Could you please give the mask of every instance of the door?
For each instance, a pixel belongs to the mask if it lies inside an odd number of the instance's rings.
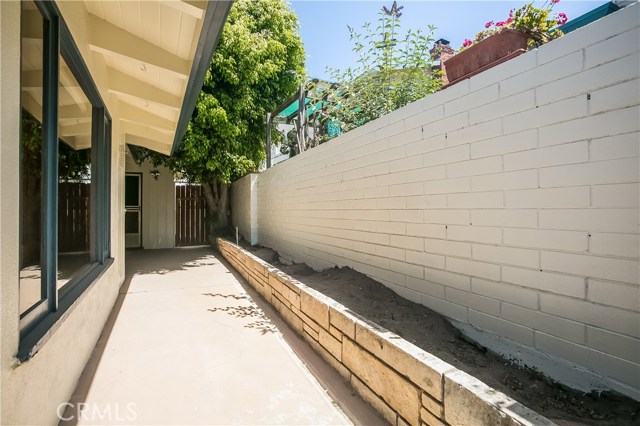
[[[137,248],[141,247],[141,181],[142,177],[141,174],[126,174],[125,179],[125,248]]]

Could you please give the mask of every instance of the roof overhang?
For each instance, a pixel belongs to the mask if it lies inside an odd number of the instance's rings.
[[[44,3],[62,17],[61,40],[80,54],[60,62],[59,119],[58,137],[77,150],[91,147],[91,105],[87,98],[100,99],[127,144],[145,147],[164,154],[173,154],[180,146],[208,69],[215,48],[232,5],[232,0],[205,1],[201,0],[58,0]],[[25,56],[22,61],[22,107],[38,120],[42,120],[42,60]],[[42,19],[35,6],[27,4],[21,16],[21,41],[42,48]],[[78,85],[77,78],[90,79],[90,84]],[[81,87],[90,88],[96,93],[82,94]],[[68,65],[77,70],[83,69],[79,76],[72,72]]]
[[[205,14],[203,27],[198,42],[194,57],[193,62],[183,101],[171,150],[172,155],[180,146],[196,103],[198,95],[201,90],[215,48],[232,5],[232,1],[214,1],[209,3]]]
[[[57,0],[74,37],[78,39],[85,61],[91,62],[90,69],[96,79],[114,119],[119,121],[119,128],[127,144],[141,146],[168,155],[173,154],[181,144],[203,83],[215,48],[232,5],[232,0],[86,0],[82,2]],[[69,129],[70,133],[82,129]]]

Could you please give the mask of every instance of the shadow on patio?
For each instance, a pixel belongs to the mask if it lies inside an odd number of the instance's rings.
[[[63,425],[94,424],[349,424],[381,424],[382,420],[343,383],[337,374],[316,355],[234,271],[209,248],[127,251],[126,277],[115,305],[64,415]]]

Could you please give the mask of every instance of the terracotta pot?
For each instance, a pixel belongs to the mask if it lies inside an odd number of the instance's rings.
[[[519,31],[511,29],[503,29],[501,32],[491,36],[473,45],[445,61],[443,65],[446,73],[447,79],[450,85],[490,68],[525,52],[527,47],[527,35]]]

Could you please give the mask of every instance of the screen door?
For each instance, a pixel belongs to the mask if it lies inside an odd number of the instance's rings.
[[[125,179],[125,244],[126,248],[137,248],[141,247],[141,174],[126,174]]]

